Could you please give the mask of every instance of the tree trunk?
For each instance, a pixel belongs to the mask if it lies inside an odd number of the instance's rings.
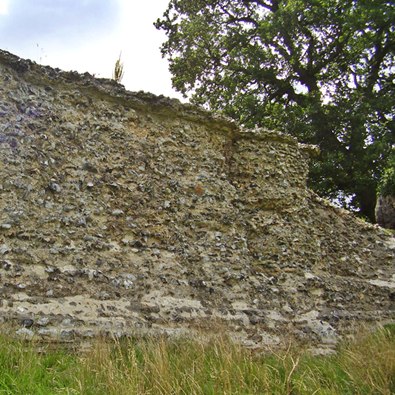
[[[376,202],[376,190],[375,186],[371,185],[365,185],[365,188],[362,189],[360,184],[358,190],[355,194],[355,199],[357,204],[360,209],[359,215],[366,218],[371,222],[374,223],[376,222],[375,212]]]

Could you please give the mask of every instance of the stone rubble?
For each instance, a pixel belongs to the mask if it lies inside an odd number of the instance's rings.
[[[395,321],[395,239],[382,229],[363,222],[347,212],[336,208],[306,188],[309,155],[314,155],[314,147],[304,146],[289,136],[265,130],[244,130],[229,120],[175,100],[142,92],[132,93],[113,81],[45,67],[0,50],[0,320],[18,325],[17,334],[66,341],[91,338],[102,333],[118,336],[133,334],[193,334],[195,330],[224,330],[235,339],[250,347],[281,346],[290,337],[317,347],[332,349],[340,337],[351,335],[357,325],[375,326]]]

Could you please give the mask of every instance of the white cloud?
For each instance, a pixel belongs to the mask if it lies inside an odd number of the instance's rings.
[[[39,63],[67,70],[87,71],[99,77],[111,78],[115,63],[121,51],[125,74],[122,82],[128,90],[142,90],[173,97],[181,97],[171,88],[171,78],[166,60],[162,59],[159,47],[166,37],[153,26],[153,22],[162,15],[170,0],[133,1],[127,0],[37,0],[13,0],[8,9],[8,15],[0,19],[0,47],[22,57],[31,59]]]
[[[93,34],[97,39],[108,30],[113,29],[119,17],[119,9],[117,0],[87,0],[83,1],[73,0],[36,0],[33,2],[30,0],[14,0],[9,3],[8,12],[8,16],[3,21],[0,27],[1,35],[8,39],[8,43],[27,44],[33,41],[53,41],[60,45],[64,45],[73,43],[84,40]]]
[[[9,4],[9,0],[0,0],[0,15],[6,15],[8,14]]]

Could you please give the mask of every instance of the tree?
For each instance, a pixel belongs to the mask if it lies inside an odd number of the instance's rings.
[[[395,7],[393,1],[373,0],[171,0],[162,18],[156,21],[155,26],[166,33],[167,39],[161,47],[162,55],[168,58],[174,87],[185,95],[190,94],[192,101],[229,116],[248,126],[260,126],[277,129],[296,136],[302,142],[316,144],[321,148],[320,157],[311,164],[309,183],[318,193],[341,202],[373,221],[377,186],[394,142],[395,119],[394,63],[395,41]]]

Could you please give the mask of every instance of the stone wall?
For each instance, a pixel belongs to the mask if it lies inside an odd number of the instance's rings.
[[[290,336],[318,347],[333,347],[339,337],[349,334],[357,324],[375,325],[395,320],[395,296],[394,239],[381,229],[362,222],[346,211],[336,209],[306,188],[307,162],[315,148],[301,145],[289,136],[263,130],[245,131],[232,122],[190,105],[145,93],[131,93],[112,81],[95,79],[88,74],[66,73],[20,59],[0,50],[0,320],[18,325],[17,333],[66,340],[94,337],[97,333],[129,334],[134,333],[191,333],[196,329],[224,328],[231,336],[251,347],[279,345]]]
[[[384,196],[380,195],[377,199],[375,211],[375,215],[377,223],[381,226],[386,228],[395,230],[395,196],[389,195]]]

